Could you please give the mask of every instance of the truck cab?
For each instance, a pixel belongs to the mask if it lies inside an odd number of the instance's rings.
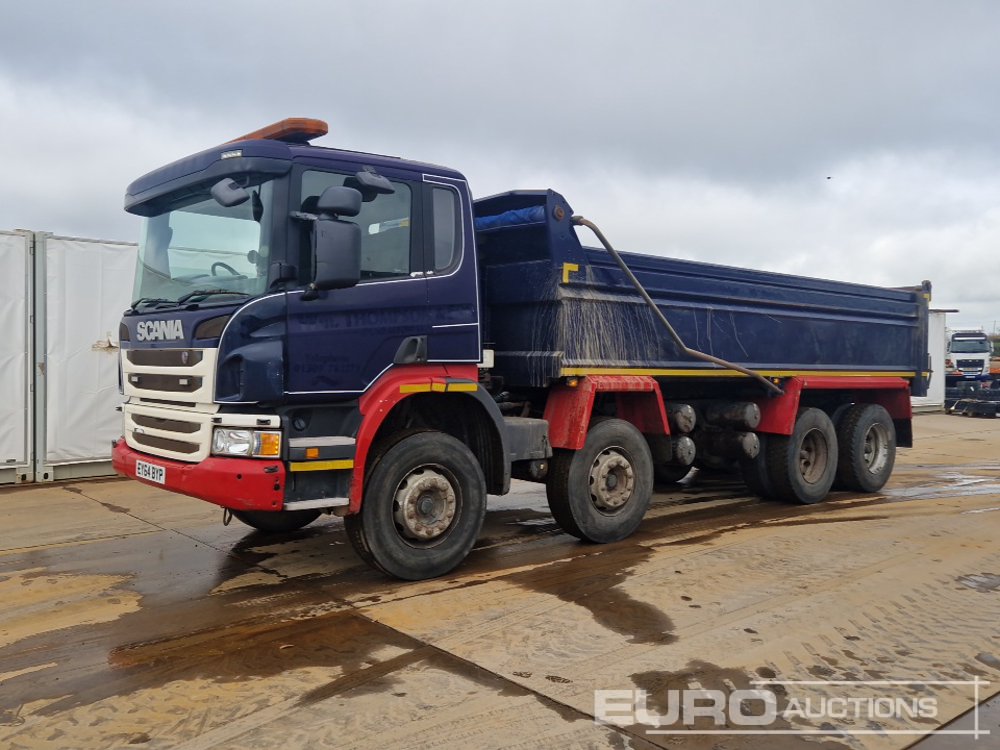
[[[964,382],[974,383],[991,380],[990,367],[992,347],[987,334],[981,330],[954,330],[947,333],[945,368],[946,385],[954,386]]]
[[[504,492],[510,477],[503,460],[503,423],[491,399],[479,393],[477,364],[481,359],[479,289],[468,186],[459,172],[429,164],[313,146],[308,141],[327,132],[324,122],[300,119],[284,121],[166,166],[133,182],[126,191],[125,210],[143,217],[133,303],[120,323],[124,434],[114,451],[119,472],[221,505],[261,531],[285,530],[306,524],[324,511],[343,513],[360,502],[358,443],[367,450],[381,422],[371,418],[372,433],[358,432],[368,403],[388,410],[385,397],[372,399],[373,390],[388,389],[395,398],[426,388],[466,394],[485,434],[477,443],[490,492]],[[404,368],[405,376],[392,380],[392,368]]]

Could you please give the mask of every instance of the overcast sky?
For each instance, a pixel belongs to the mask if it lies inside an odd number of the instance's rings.
[[[329,121],[332,133],[318,143],[442,163],[465,172],[477,197],[514,188],[555,188],[577,211],[599,223],[618,248],[897,287],[932,279],[935,306],[961,308],[949,323],[1000,328],[1000,2],[951,0],[727,2],[579,2],[342,2],[329,0],[140,2],[12,0],[0,6],[0,229],[27,228],[104,239],[135,240],[139,222],[121,211],[124,189],[132,179],[160,165],[286,116],[311,116]]]

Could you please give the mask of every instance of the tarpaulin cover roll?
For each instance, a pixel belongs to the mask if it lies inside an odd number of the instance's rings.
[[[137,253],[135,245],[47,236],[45,240],[46,278],[46,429],[45,460],[49,465],[108,459],[112,440],[121,435],[121,414],[115,410],[122,400],[118,390],[118,331],[122,313],[129,305]]]
[[[497,215],[476,217],[474,221],[475,230],[480,231],[498,228],[520,226],[528,224],[541,223],[545,222],[545,209],[542,205],[524,208],[509,210]]]
[[[0,232],[0,317],[5,335],[0,338],[0,468],[13,467],[27,464],[29,455],[27,426],[30,418],[28,381],[30,365],[28,357],[28,288],[31,260],[28,247],[29,237],[21,234]]]

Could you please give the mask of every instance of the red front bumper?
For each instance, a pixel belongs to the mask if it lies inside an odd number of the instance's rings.
[[[285,485],[285,468],[282,462],[272,460],[210,457],[198,463],[184,463],[142,453],[131,449],[122,437],[114,445],[112,457],[114,470],[124,476],[153,486],[157,486],[236,510],[278,511],[283,508]],[[137,459],[166,469],[165,483],[161,485],[135,476]]]

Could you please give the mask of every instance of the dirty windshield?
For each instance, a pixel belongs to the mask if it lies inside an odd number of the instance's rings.
[[[953,339],[950,346],[951,353],[985,353],[991,351],[991,347],[988,341],[984,338],[980,339]]]
[[[133,295],[137,309],[167,306],[172,303],[194,301],[209,297],[219,302],[260,294],[265,290],[267,281],[272,194],[271,181],[255,184],[244,180],[250,198],[239,205],[227,207],[221,205],[205,191],[176,206],[169,212],[144,219]]]

